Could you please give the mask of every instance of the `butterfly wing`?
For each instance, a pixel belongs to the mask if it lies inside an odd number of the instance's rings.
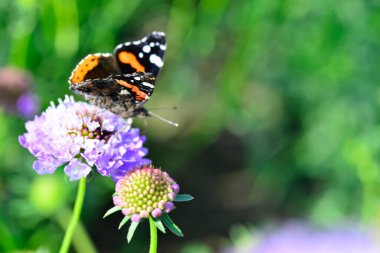
[[[152,73],[154,77],[157,77],[163,65],[163,61],[164,55],[166,48],[166,40],[164,32],[152,32],[145,37],[139,40],[118,45],[115,49],[114,52],[115,59],[119,68],[123,74],[130,74],[136,72],[143,72]]]
[[[92,103],[98,106],[106,109],[125,118],[135,116],[141,116],[145,112],[144,116],[148,116],[147,112],[141,106],[149,99],[153,92],[155,83],[155,79],[153,75],[149,73],[139,72],[134,72],[136,73],[121,75],[112,75],[105,78],[89,79],[76,84],[75,88],[73,91],[83,96]]]
[[[101,107],[109,110],[125,118],[135,116],[145,117],[150,115],[142,106],[149,99],[153,92],[156,78],[163,65],[163,59],[166,48],[166,43],[165,34],[161,32],[152,32],[140,40],[122,44],[116,47],[113,54],[91,54],[84,58],[76,67],[69,78],[70,88],[74,92],[83,96],[92,103]]]
[[[91,54],[82,59],[76,67],[72,72],[69,78],[70,88],[74,88],[78,84],[87,80],[99,78],[105,78],[111,75],[116,75],[121,73],[118,69],[117,64],[112,54],[103,54],[97,53],[99,54]]]

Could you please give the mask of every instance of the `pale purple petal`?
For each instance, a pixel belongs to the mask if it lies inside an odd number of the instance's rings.
[[[99,158],[96,163],[99,173],[103,175],[111,175],[115,182],[129,172],[134,168],[146,164],[150,164],[151,162],[149,159],[143,158],[147,153],[147,149],[142,146],[145,140],[145,137],[139,135],[139,130],[137,129],[126,128],[120,131],[119,135],[112,139],[109,144],[109,148],[105,149],[105,153],[101,156]]]
[[[79,161],[76,159],[72,159],[70,162],[64,169],[65,174],[66,174],[70,177],[70,181],[77,180],[83,177],[85,177],[90,173],[91,169],[92,168],[88,165],[84,163]]]
[[[102,151],[97,149],[93,149],[88,152],[82,153],[81,156],[85,159],[88,164],[88,165],[93,166],[98,158]]]
[[[133,162],[124,162],[123,165],[117,168],[110,168],[110,173],[115,182],[116,182],[129,172],[133,170],[135,168],[143,166],[141,165],[146,165],[151,164],[151,160],[145,158],[141,158],[137,161]]]
[[[57,168],[63,164],[63,163],[53,158],[49,158],[45,157],[46,158],[37,159],[39,160],[34,161],[33,165],[33,169],[39,174],[50,174],[54,173]]]

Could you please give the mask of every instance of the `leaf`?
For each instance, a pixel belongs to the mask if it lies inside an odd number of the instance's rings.
[[[165,227],[164,226],[159,218],[153,218],[155,226],[161,231],[161,232],[166,233]]]
[[[137,227],[139,224],[139,222],[132,222],[129,228],[127,236],[128,243],[130,243],[131,240]]]
[[[115,206],[113,207],[107,211],[103,217],[104,218],[110,215],[111,214],[112,214],[118,211],[122,210],[122,208],[118,206]]]
[[[178,196],[177,194],[174,200],[174,202],[182,202],[189,201],[194,199],[195,198],[188,194],[179,194]]]
[[[125,216],[121,222],[120,223],[118,229],[120,230],[122,226],[124,226],[127,221],[132,217],[130,216]]]
[[[163,214],[160,218],[160,219],[165,225],[168,229],[176,235],[180,237],[182,237],[184,236],[182,232],[178,226],[173,222],[168,214]]]

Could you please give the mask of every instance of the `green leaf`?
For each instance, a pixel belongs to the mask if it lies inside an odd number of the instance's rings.
[[[104,218],[110,215],[111,214],[112,214],[118,211],[122,210],[122,208],[118,206],[115,206],[113,207],[107,211],[103,217]]]
[[[180,237],[182,237],[184,236],[182,232],[178,226],[172,221],[168,214],[163,214],[160,218],[160,219],[165,225],[168,229],[176,235]]]
[[[179,194],[178,196],[177,194],[174,200],[174,202],[182,202],[189,201],[194,199],[195,198],[188,194]]]
[[[127,221],[132,217],[130,216],[125,216],[121,222],[120,223],[118,229],[120,230],[122,226],[124,226]]]
[[[159,218],[153,218],[155,226],[161,231],[161,232],[166,233],[165,227],[164,226]]]
[[[132,222],[129,228],[127,236],[128,243],[130,243],[131,240],[137,227],[139,224],[139,222]]]

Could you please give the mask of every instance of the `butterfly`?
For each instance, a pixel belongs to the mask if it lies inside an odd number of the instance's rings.
[[[74,92],[85,97],[90,102],[100,107],[108,110],[124,118],[135,117],[147,117],[151,114],[142,106],[148,101],[152,94],[155,86],[155,81],[164,63],[163,59],[167,46],[164,32],[153,32],[139,40],[124,43],[117,46],[114,50],[113,54],[107,53],[101,53],[91,54],[82,59],[72,72],[69,81],[70,89]]]

